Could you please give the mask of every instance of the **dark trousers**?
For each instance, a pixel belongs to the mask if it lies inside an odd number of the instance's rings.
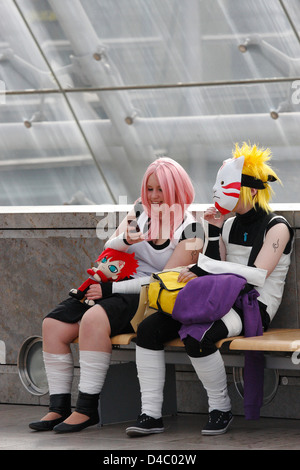
[[[148,317],[139,325],[137,333],[137,345],[146,349],[155,350],[164,350],[164,343],[179,337],[179,332],[181,324],[170,316],[161,312],[156,312]],[[200,342],[190,336],[188,336],[183,340],[187,354],[191,357],[204,357],[214,353],[217,349],[214,343],[228,336],[228,330],[222,320],[219,320],[214,322],[212,326],[207,330]]]

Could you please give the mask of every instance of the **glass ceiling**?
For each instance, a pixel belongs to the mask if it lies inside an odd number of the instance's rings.
[[[275,185],[276,195],[273,202],[300,202],[299,186],[300,116],[300,0],[14,0],[0,0],[0,206],[119,203],[120,197],[131,203],[140,195],[140,182],[147,165],[159,155],[166,154],[180,162],[191,176],[195,186],[197,203],[209,203],[216,172],[222,160],[229,157],[234,143],[247,141],[271,148],[273,155],[273,165],[281,178],[284,186]]]

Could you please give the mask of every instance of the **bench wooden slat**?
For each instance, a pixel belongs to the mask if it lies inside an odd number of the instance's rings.
[[[178,347],[184,347],[184,345],[180,338],[176,338],[176,339],[169,341],[165,343],[165,346]],[[217,348],[219,348],[226,342],[230,342],[237,338],[244,338],[241,336],[237,336],[233,337],[225,338],[216,343]]]
[[[184,345],[180,338],[176,338],[172,340],[167,342],[164,344],[165,346],[176,347],[184,347]]]
[[[126,345],[130,344],[132,340],[136,338],[136,333],[131,333],[129,334],[123,334],[117,335],[111,338],[111,341],[112,345]],[[179,337],[175,339],[165,343],[165,346],[176,347],[180,347],[184,348],[184,344]],[[223,339],[217,342],[216,345],[219,349],[221,347],[223,343],[231,341],[236,338],[242,338],[244,337],[237,336],[236,337],[226,338]],[[78,338],[77,338],[72,342],[74,343],[78,343]]]
[[[233,340],[230,345],[230,350],[244,350],[267,351],[272,351],[291,352],[296,351],[300,349],[300,329],[271,329],[260,336],[252,337],[244,338],[246,337],[241,337]]]
[[[222,339],[215,344],[219,349],[224,343],[229,342],[231,343],[229,348],[233,350],[247,350],[252,341],[255,340],[252,350],[256,350],[256,344],[262,343],[266,347],[271,348],[271,349],[261,349],[263,350],[286,351],[294,351],[300,348],[300,329],[270,329],[261,336],[257,337],[246,338],[243,336],[238,336],[230,337]],[[184,347],[184,345],[180,338],[177,338],[166,343],[165,342],[165,346],[178,347]],[[296,343],[294,346],[295,349],[272,349],[275,340],[275,344],[280,347],[285,347],[292,342],[299,340],[298,347]],[[276,339],[278,339],[277,344]],[[273,341],[271,344],[271,339]],[[285,344],[282,342],[285,341]],[[281,342],[281,345],[278,343]]]
[[[136,333],[130,333],[126,334],[122,334],[111,337],[111,341],[112,345],[126,345],[130,344],[133,339],[137,336]],[[77,338],[72,342],[75,343],[79,343],[78,338]]]
[[[239,336],[233,336],[235,337],[230,337],[222,339],[216,343],[217,348],[221,348],[222,345],[226,342],[231,342],[236,339],[241,338],[243,337]]]
[[[292,352],[300,350],[300,329],[270,329],[261,336],[251,337],[236,336],[234,337],[225,338],[217,342],[216,345],[219,349],[225,342],[230,342],[229,350],[238,350],[243,351],[247,350]],[[124,334],[117,335],[111,338],[112,345],[128,345],[137,337],[136,333],[130,333]],[[184,347],[184,345],[180,338],[176,338],[176,339],[166,342],[164,346],[173,347]],[[72,342],[78,343],[78,338]]]
[[[126,334],[123,334],[117,335],[111,338],[111,341],[112,345],[129,345],[133,339],[137,337],[136,333],[130,333]]]

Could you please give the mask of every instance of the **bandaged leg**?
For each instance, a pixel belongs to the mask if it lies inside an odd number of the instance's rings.
[[[80,351],[80,375],[79,390],[84,393],[87,393],[93,395],[101,392],[107,373],[110,364],[111,354],[109,353],[98,351]]]
[[[199,379],[202,383],[206,391],[208,396],[209,412],[215,409],[225,412],[231,410],[231,404],[227,388],[227,380],[225,368],[223,360],[219,351],[217,351],[210,355],[205,357],[190,357],[191,362]]]
[[[70,394],[73,380],[74,368],[73,357],[71,353],[65,354],[55,354],[43,352],[43,356],[49,389],[49,395],[64,394]]]
[[[156,419],[160,418],[162,415],[163,393],[165,378],[165,367],[164,350],[151,350],[136,346],[136,363],[140,385],[142,406],[141,412]]]
[[[223,316],[221,321],[224,323],[227,328],[228,332],[227,337],[238,336],[241,332],[243,327],[241,318],[240,317],[236,311],[232,308],[231,308],[229,312],[225,315]]]

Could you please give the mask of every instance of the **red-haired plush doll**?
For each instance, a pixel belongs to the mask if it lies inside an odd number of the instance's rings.
[[[91,277],[86,280],[79,288],[70,290],[69,295],[79,300],[83,299],[90,285],[99,283],[100,282],[115,282],[129,277],[136,272],[136,268],[138,267],[138,263],[134,256],[134,253],[130,254],[125,252],[118,251],[113,249],[107,248],[101,254],[97,260],[98,266],[87,270],[87,272]],[[86,299],[84,302],[89,305],[94,305],[95,301]]]

